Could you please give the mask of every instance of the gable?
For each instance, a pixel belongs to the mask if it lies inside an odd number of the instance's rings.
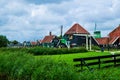
[[[116,37],[112,38],[109,42],[109,44],[114,44],[119,38],[120,37]]]
[[[113,30],[113,31],[109,33],[109,37],[111,38],[116,37],[120,37],[120,24],[118,27]]]
[[[82,26],[77,23],[73,25],[65,34],[91,34],[86,30],[82,27]]]

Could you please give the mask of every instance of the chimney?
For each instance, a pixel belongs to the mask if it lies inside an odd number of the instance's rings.
[[[51,30],[49,33],[50,37],[52,34]]]

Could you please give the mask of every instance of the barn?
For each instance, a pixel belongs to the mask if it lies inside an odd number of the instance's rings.
[[[89,32],[83,28],[80,24],[77,23],[75,24],[67,31],[66,32],[64,35],[64,36],[66,39],[66,40],[70,42],[70,46],[72,47],[76,47],[85,46],[88,51],[88,49],[91,50],[91,46],[94,45],[98,45],[98,44],[95,38],[91,36]]]

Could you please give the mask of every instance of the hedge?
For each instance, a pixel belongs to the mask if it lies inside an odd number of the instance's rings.
[[[86,49],[81,47],[82,48],[69,48],[71,49],[65,48],[47,48],[35,47],[36,48],[31,48],[28,50],[28,54],[29,53],[36,55],[50,55],[63,54],[77,53],[83,53],[88,51]]]

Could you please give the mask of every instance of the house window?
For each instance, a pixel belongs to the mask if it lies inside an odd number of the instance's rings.
[[[69,38],[69,39],[73,39],[73,38],[72,34]]]

